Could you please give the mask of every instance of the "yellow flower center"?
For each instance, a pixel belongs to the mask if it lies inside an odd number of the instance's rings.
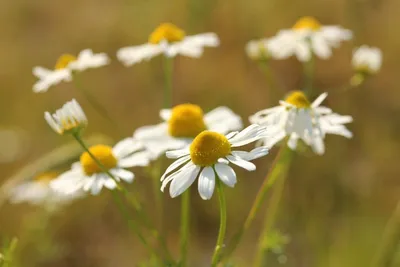
[[[185,36],[185,32],[181,29],[171,23],[163,23],[154,30],[149,37],[149,42],[153,44],[157,44],[164,40],[168,41],[169,43],[181,41]]]
[[[202,131],[206,130],[206,126],[203,119],[203,111],[199,106],[191,104],[182,104],[174,107],[172,110],[171,116],[168,122],[168,130],[170,135],[174,137],[182,137],[193,138],[197,136]]]
[[[89,150],[93,155],[102,165],[104,167],[108,170],[113,168],[117,166],[117,161],[116,157],[112,154],[112,149],[110,146],[102,145],[96,145],[89,148]],[[91,157],[88,152],[84,152],[80,158],[80,162],[85,173],[85,174],[89,176],[93,174],[103,172],[100,166]]]
[[[190,154],[192,162],[196,165],[204,167],[213,165],[217,162],[219,158],[225,157],[231,153],[231,145],[228,140],[224,135],[215,132],[209,131],[203,131],[195,138],[190,146]]]
[[[45,172],[38,175],[33,178],[33,180],[34,180],[41,183],[47,184],[52,180],[57,177],[58,177],[59,173],[49,171],[51,172]]]
[[[298,30],[305,29],[316,31],[320,29],[321,27],[321,25],[318,20],[313,17],[309,16],[305,16],[307,17],[303,17],[298,20],[293,27],[294,30]]]
[[[298,108],[309,108],[311,104],[305,95],[302,91],[293,91],[293,92],[289,94],[289,95],[285,100],[285,102],[289,103],[297,107]]]
[[[77,59],[76,57],[70,54],[64,54],[60,56],[56,63],[55,68],[57,70],[64,69],[72,62],[76,61]]]

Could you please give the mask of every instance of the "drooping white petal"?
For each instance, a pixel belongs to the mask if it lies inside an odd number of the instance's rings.
[[[256,168],[256,166],[252,163],[241,158],[236,155],[228,155],[227,158],[230,162],[249,171],[254,171]]]
[[[298,134],[294,133],[293,132],[290,136],[290,137],[287,144],[288,144],[288,147],[293,150],[296,150],[297,146],[297,143],[299,138]]]
[[[200,195],[203,200],[207,200],[211,198],[213,194],[215,186],[215,175],[214,170],[210,167],[205,167],[201,172],[199,177],[198,184],[198,190]]]
[[[225,184],[230,187],[234,187],[237,181],[236,176],[236,174],[232,168],[228,165],[220,163],[216,163],[214,167],[217,174],[220,180]]]
[[[134,179],[134,174],[131,172],[127,170],[120,168],[115,168],[110,170],[110,173],[117,178],[117,177],[129,183],[131,183]]]
[[[188,155],[181,158],[180,158],[172,163],[166,170],[162,176],[160,180],[163,181],[168,174],[177,168],[185,163],[186,163],[190,160],[190,156]]]
[[[195,180],[201,168],[193,164],[191,164],[185,169],[186,170],[179,173],[181,174],[174,179],[172,181],[169,189],[170,195],[173,198],[178,196],[181,194],[190,187]]]

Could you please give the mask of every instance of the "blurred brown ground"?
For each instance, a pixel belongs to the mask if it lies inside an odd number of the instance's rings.
[[[270,36],[280,29],[290,27],[300,16],[313,15],[324,24],[339,24],[354,31],[355,39],[338,49],[330,60],[318,61],[315,83],[319,90],[331,93],[325,104],[340,113],[353,115],[355,121],[349,127],[356,136],[351,140],[329,135],[327,139],[327,153],[321,157],[309,153],[297,157],[291,169],[279,218],[278,228],[292,237],[286,252],[289,267],[367,267],[380,241],[384,226],[400,196],[399,168],[398,164],[400,145],[400,93],[398,89],[399,54],[400,36],[398,32],[400,2],[396,0],[314,0],[294,1],[284,0],[256,1],[234,0],[122,1],[98,1],[90,0],[54,1],[2,0],[0,7],[0,127],[24,132],[22,153],[15,161],[0,163],[2,183],[22,167],[56,147],[71,140],[53,133],[43,119],[43,111],[55,109],[74,97],[81,103],[88,115],[89,125],[86,135],[99,132],[117,139],[131,135],[136,127],[158,122],[158,111],[162,103],[162,72],[160,58],[128,68],[123,67],[115,58],[116,49],[145,42],[150,32],[161,22],[169,21],[177,24],[189,34],[213,31],[221,37],[221,47],[207,49],[201,59],[178,58],[175,65],[174,82],[174,104],[190,102],[201,105],[206,110],[222,105],[229,106],[246,119],[250,114],[276,104],[277,99],[269,99],[270,92],[262,72],[244,55],[244,45],[249,39]],[[43,231],[53,238],[47,246],[43,240],[29,240],[28,228],[36,223],[45,224],[39,218],[41,210],[24,205],[2,207],[0,218],[0,235],[4,237],[20,236],[19,266],[86,266],[134,266],[146,257],[144,250],[127,228],[114,206],[109,193],[105,191],[98,197],[88,197],[73,204],[50,221]],[[66,52],[75,54],[85,48],[91,48],[96,52],[107,52],[112,58],[112,65],[83,73],[83,84],[106,106],[124,133],[117,132],[107,120],[101,118],[72,84],[64,83],[43,94],[34,94],[31,89],[35,79],[31,73],[32,67],[38,65],[51,68],[59,55]],[[190,256],[193,266],[206,266],[215,243],[219,221],[217,198],[204,202],[193,192]],[[245,217],[266,172],[276,152],[274,148],[270,156],[257,161],[258,170],[251,174],[239,172],[239,182],[235,188],[226,190],[228,201],[228,237],[232,235]],[[346,83],[351,74],[350,59],[353,46],[364,44],[379,46],[383,50],[384,60],[382,71],[358,89],[347,93],[338,93],[335,89]],[[301,66],[295,59],[272,63],[276,79],[285,91],[296,89],[302,84]],[[235,255],[238,266],[247,266],[254,254],[263,218],[261,213]],[[170,247],[178,254],[179,199],[170,200],[166,195],[167,211],[165,226],[168,230]],[[149,211],[153,211],[151,184],[141,170],[136,170],[137,179],[131,187],[138,192]],[[0,141],[0,148],[9,149],[5,139]]]

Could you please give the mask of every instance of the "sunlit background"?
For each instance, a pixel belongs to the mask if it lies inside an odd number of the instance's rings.
[[[137,127],[159,122],[158,112],[162,105],[163,74],[160,57],[126,68],[114,57],[119,48],[146,42],[151,31],[162,22],[173,22],[190,34],[214,31],[221,39],[220,47],[207,49],[200,59],[178,57],[175,62],[173,81],[173,104],[195,103],[207,110],[226,105],[242,116],[246,124],[249,115],[272,106],[289,91],[302,88],[302,65],[295,59],[271,62],[277,88],[269,88],[265,77],[256,64],[246,57],[243,46],[251,39],[272,36],[280,29],[291,27],[300,16],[313,15],[324,24],[337,24],[354,31],[355,38],[336,49],[332,58],[325,61],[317,60],[315,78],[316,94],[326,91],[330,94],[325,104],[339,113],[352,115],[355,121],[348,126],[355,133],[352,140],[328,135],[326,155],[318,156],[307,150],[297,153],[289,174],[276,227],[291,239],[284,251],[287,263],[279,263],[283,255],[269,253],[270,266],[311,267],[351,267],[368,266],[381,240],[385,225],[400,196],[399,168],[400,132],[400,92],[398,86],[400,63],[400,36],[398,32],[400,2],[396,0],[319,0],[295,1],[195,0],[163,1],[126,0],[104,1],[38,1],[11,0],[0,3],[0,167],[2,184],[25,167],[57,148],[73,141],[70,137],[57,135],[48,126],[43,118],[44,111],[53,111],[75,97],[84,108],[90,124],[85,132],[84,139],[99,138],[110,143],[131,135]],[[48,220],[43,210],[26,204],[12,205],[5,201],[0,210],[0,234],[2,242],[16,236],[19,240],[14,266],[86,266],[139,266],[148,256],[119,214],[108,191],[104,190],[100,196],[88,196],[69,205]],[[108,110],[118,128],[97,113],[72,83],[63,83],[42,94],[34,94],[31,89],[36,79],[32,74],[32,68],[38,65],[51,68],[62,53],[76,54],[86,48],[109,54],[113,62],[108,66],[82,73],[82,83]],[[202,201],[197,192],[193,192],[191,211],[192,218],[189,254],[192,266],[207,266],[215,244],[219,221],[218,201],[215,195],[211,201]],[[228,205],[228,241],[244,219],[278,149],[274,148],[269,156],[257,160],[257,170],[250,174],[238,170],[239,181],[235,188],[226,190]],[[341,88],[353,74],[350,64],[352,49],[361,44],[377,46],[383,50],[383,66],[381,72],[356,89],[344,92]],[[254,256],[266,208],[267,201],[232,259],[239,266],[249,266]],[[179,255],[179,198],[173,200],[165,193],[165,212],[161,225],[168,237],[168,243],[174,254]],[[160,222],[154,208],[154,191],[144,169],[136,169],[136,181],[128,187],[139,196],[152,217]],[[62,157],[50,156],[53,168],[63,172],[79,155],[79,147]],[[22,175],[28,178],[36,173],[30,169]],[[45,159],[38,171],[48,167]]]

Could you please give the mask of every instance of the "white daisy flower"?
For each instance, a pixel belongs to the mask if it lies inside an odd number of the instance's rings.
[[[249,152],[245,151],[235,151],[234,149],[266,137],[266,128],[258,125],[251,125],[240,132],[232,132],[226,135],[211,131],[203,131],[196,137],[190,145],[180,150],[168,151],[166,154],[168,158],[176,158],[177,160],[169,166],[161,178],[162,184],[161,191],[164,191],[167,184],[171,182],[169,190],[171,197],[175,197],[181,194],[191,186],[198,176],[198,190],[202,199],[207,200],[211,198],[214,192],[216,176],[229,187],[234,187],[237,181],[235,171],[228,165],[231,163],[250,171],[254,171],[257,167],[250,161],[268,154],[268,149],[265,147],[258,147]]]
[[[280,59],[284,59],[295,55],[300,61],[304,62],[308,61],[312,58],[312,54],[315,54],[318,58],[325,59],[329,58],[332,54],[332,49],[338,47],[342,41],[346,41],[352,39],[352,32],[339,26],[323,26],[314,17],[304,17],[296,22],[292,29],[287,29],[279,31],[276,36],[272,37],[270,40],[269,47],[273,58]]]
[[[72,194],[67,195],[57,192],[50,187],[49,183],[59,175],[55,172],[47,172],[37,176],[33,179],[28,181],[23,182],[11,189],[9,199],[10,197],[10,202],[15,204],[25,202],[35,205],[45,205],[48,207],[56,207],[60,205],[67,204],[74,200],[83,196],[83,191],[77,191]]]
[[[288,137],[288,146],[295,151],[298,139],[301,139],[306,144],[312,147],[313,151],[321,156],[325,152],[324,139],[326,134],[334,134],[343,136],[347,138],[352,138],[352,133],[343,125],[352,122],[352,116],[342,116],[332,112],[332,110],[326,107],[320,106],[323,100],[327,97],[327,93],[322,94],[311,104],[302,91],[293,91],[285,100],[280,102],[280,106],[275,107],[260,111],[249,118],[250,122],[268,126],[268,130],[269,137],[262,140],[264,146],[271,147],[286,137]]]
[[[65,133],[69,133],[76,132],[81,130],[87,126],[87,120],[86,116],[78,102],[74,99],[65,104],[53,114],[48,113],[50,112],[45,112],[45,119],[52,129],[59,134],[62,135]]]
[[[53,189],[64,194],[72,194],[77,191],[82,190],[86,192],[90,192],[94,195],[99,194],[102,188],[105,187],[111,190],[117,188],[117,182],[124,181],[129,183],[133,181],[134,175],[132,172],[124,169],[137,166],[147,166],[149,163],[149,153],[143,150],[143,146],[131,138],[126,138],[118,143],[113,147],[101,144],[90,147],[89,150],[102,165],[113,177],[112,179],[93,159],[88,152],[84,152],[80,157],[80,161],[73,164],[71,170],[62,174],[50,184]]]
[[[247,43],[245,47],[245,50],[248,57],[253,60],[268,60],[271,56],[269,47],[270,43],[269,39],[263,38],[265,39],[256,40],[252,40]]]
[[[145,44],[141,45],[122,48],[117,52],[117,58],[126,66],[130,66],[144,60],[148,60],[163,53],[166,57],[174,57],[179,54],[185,56],[196,58],[200,57],[202,55],[204,47],[215,47],[219,45],[219,37],[214,33],[206,33],[190,36],[186,36],[184,31],[171,23],[163,23],[152,32],[149,38],[149,42]]]
[[[366,45],[364,45],[354,50],[352,60],[352,64],[355,70],[366,75],[374,74],[378,72],[380,70],[382,63],[382,53],[380,49],[375,47],[370,47]]]
[[[33,73],[39,80],[34,84],[33,89],[34,93],[39,93],[46,92],[49,88],[58,84],[63,81],[66,82],[70,82],[73,78],[73,72],[75,71],[80,72],[90,68],[97,68],[108,64],[109,60],[108,56],[104,53],[94,54],[91,49],[85,49],[79,53],[77,58],[74,56],[69,54],[65,54],[60,57],[57,62],[54,70],[47,69],[39,66],[33,68]]]
[[[156,158],[168,150],[179,149],[191,143],[194,137],[204,130],[209,130],[225,134],[234,130],[240,130],[242,127],[242,122],[240,117],[227,107],[219,107],[211,111],[204,115],[203,111],[199,106],[191,104],[180,104],[171,109],[165,109],[161,110],[160,115],[165,122],[155,125],[141,127],[136,130],[133,137],[143,143],[147,150]]]

